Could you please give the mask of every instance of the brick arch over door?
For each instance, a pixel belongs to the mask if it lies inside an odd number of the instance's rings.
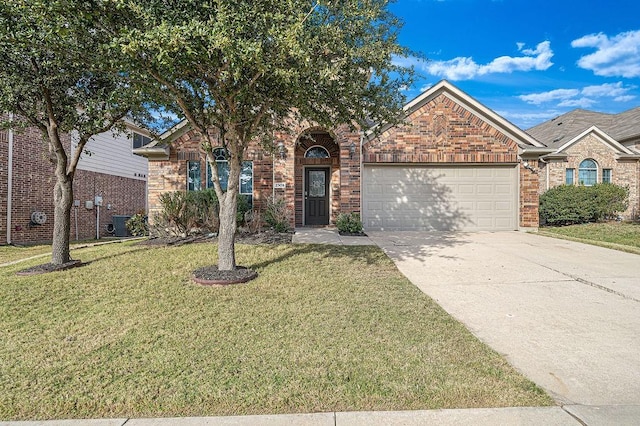
[[[328,170],[329,181],[330,203],[329,213],[331,221],[335,221],[340,205],[340,148],[335,139],[329,132],[318,129],[313,129],[305,132],[297,139],[295,150],[295,226],[301,226],[306,225],[305,220],[305,204],[304,189],[305,169],[310,168],[319,168]],[[329,158],[305,158],[305,154],[310,147],[320,146],[326,149],[329,154]]]

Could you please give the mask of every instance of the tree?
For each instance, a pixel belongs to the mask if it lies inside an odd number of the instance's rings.
[[[132,106],[139,105],[135,91],[128,89],[126,75],[116,68],[113,53],[108,51],[110,33],[103,30],[105,15],[103,2],[99,0],[80,1],[66,0],[6,0],[0,4],[0,50],[2,57],[0,64],[0,110],[15,113],[15,120],[6,126],[34,126],[39,129],[48,147],[48,155],[54,167],[55,180],[54,193],[54,227],[52,239],[52,264],[61,265],[70,261],[69,245],[74,176],[78,162],[90,137],[116,127]],[[75,150],[65,140],[72,132],[76,135]]]
[[[396,121],[404,101],[400,89],[408,83],[409,70],[393,65],[392,58],[409,53],[397,43],[398,19],[388,12],[386,0],[307,1],[303,0],[220,0],[214,1],[186,0],[147,2],[132,0],[114,0],[129,19],[116,43],[131,59],[131,72],[140,73],[137,81],[149,83],[144,88],[153,99],[165,105],[167,109],[184,116],[203,139],[202,144],[212,171],[214,187],[220,203],[220,228],[218,240],[219,270],[235,269],[236,200],[243,156],[250,141],[260,139],[267,150],[273,147],[272,134],[294,120],[307,120],[327,127],[345,123],[357,128],[370,121]],[[228,187],[226,193],[220,186],[212,150],[221,145],[227,150],[229,165]]]

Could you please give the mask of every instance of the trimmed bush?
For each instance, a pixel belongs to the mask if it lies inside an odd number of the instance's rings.
[[[361,221],[358,213],[353,212],[348,214],[344,213],[340,213],[337,218],[336,223],[339,232],[345,233],[356,234],[362,233],[363,229],[363,225]]]
[[[551,189],[540,196],[540,224],[559,225],[565,225],[585,223],[616,218],[618,213],[625,211],[628,206],[628,198],[629,192],[628,188],[607,183],[589,186],[562,185]]]

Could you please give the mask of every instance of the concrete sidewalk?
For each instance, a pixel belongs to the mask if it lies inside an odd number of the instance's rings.
[[[536,407],[459,409],[383,412],[338,412],[302,414],[212,417],[159,418],[80,420],[64,420],[21,422],[5,422],[0,425],[13,426],[171,426],[252,426],[256,425],[267,426],[378,426],[397,425],[412,426],[427,425],[450,426],[486,426],[501,425],[544,426],[617,425],[637,425],[640,417],[640,409],[622,411],[616,407],[572,407]]]
[[[300,228],[296,228],[295,233],[292,238],[292,243],[297,244],[318,244],[341,245],[376,245],[371,239],[366,236],[343,236],[339,234],[336,228],[328,227],[315,228],[305,227]]]

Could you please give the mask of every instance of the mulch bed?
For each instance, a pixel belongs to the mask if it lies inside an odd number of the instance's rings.
[[[68,262],[60,265],[56,265],[49,263],[38,265],[18,271],[15,275],[22,276],[27,276],[38,275],[57,271],[61,271],[81,266],[84,264],[79,260],[72,260]]]
[[[235,270],[227,271],[220,271],[216,265],[212,265],[210,266],[202,267],[195,270],[192,274],[192,280],[201,285],[210,286],[224,286],[234,284],[245,283],[257,277],[257,272],[241,266],[237,266]]]
[[[243,233],[241,232],[236,235],[236,243],[243,244],[290,244],[292,240],[292,233],[279,233],[271,230],[255,233]],[[179,246],[187,244],[213,242],[217,239],[217,235],[213,234],[203,234],[184,237],[176,236],[160,238],[151,238],[137,243],[141,245],[162,246]]]

